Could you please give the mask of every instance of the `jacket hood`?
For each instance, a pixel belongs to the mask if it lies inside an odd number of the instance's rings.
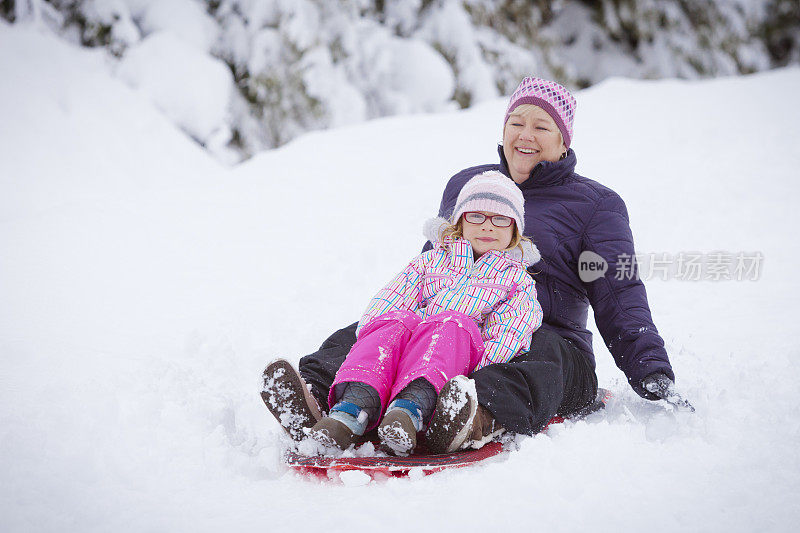
[[[542,258],[536,245],[528,241],[523,241],[520,245],[504,253],[511,259],[520,263],[526,268],[538,262]],[[448,220],[442,217],[435,217],[426,221],[423,226],[423,235],[436,247],[445,244],[441,240],[440,236],[443,229],[451,224]]]

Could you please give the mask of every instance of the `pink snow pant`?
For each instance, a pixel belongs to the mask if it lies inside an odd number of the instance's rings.
[[[410,383],[417,378],[423,378],[432,384],[438,394],[448,380],[458,375],[469,375],[480,361],[484,351],[481,333],[474,319],[462,313],[446,312],[431,316],[423,320],[411,311],[393,311],[375,318],[362,328],[356,342],[337,373],[330,389],[328,401],[331,408],[336,403],[335,392],[337,384],[349,382],[361,382],[372,386],[379,394],[381,405],[380,421],[390,401]]]

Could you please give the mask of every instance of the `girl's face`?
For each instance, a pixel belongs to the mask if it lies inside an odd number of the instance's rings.
[[[464,238],[469,241],[475,254],[476,258],[491,250],[496,250],[501,251],[508,248],[512,240],[515,224],[513,221],[508,227],[499,227],[494,225],[489,217],[496,216],[498,213],[486,212],[479,212],[487,217],[482,223],[478,224],[467,221],[467,212],[462,217],[462,230]]]
[[[518,112],[519,107],[511,114],[505,125],[503,135],[503,149],[508,165],[512,179],[518,184],[526,181],[535,165],[542,161],[557,161],[566,150],[561,134],[552,117],[540,107],[534,106],[527,107],[524,111]]]

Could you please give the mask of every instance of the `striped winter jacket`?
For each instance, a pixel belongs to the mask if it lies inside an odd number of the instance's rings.
[[[518,248],[509,252],[491,251],[484,254],[475,261],[470,243],[464,239],[438,241],[441,224],[447,224],[446,220],[439,218],[426,223],[426,235],[434,245],[433,249],[421,254],[373,298],[359,323],[356,334],[372,319],[394,310],[409,310],[424,318],[446,311],[456,311],[472,316],[481,329],[485,349],[483,358],[475,369],[491,364],[507,362],[521,352],[529,350],[532,334],[542,323],[542,309],[536,298],[535,282],[526,271],[526,267],[537,262],[540,256],[536,247],[527,243],[522,253]]]

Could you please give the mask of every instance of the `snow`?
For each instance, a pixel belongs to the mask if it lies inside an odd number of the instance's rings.
[[[191,0],[163,0],[143,2],[139,0],[133,2],[126,0],[131,6],[131,10],[136,12],[143,31],[148,34],[164,31],[170,32],[191,46],[207,52],[211,51],[218,37],[219,31],[215,21],[204,9],[201,3]]]
[[[101,24],[111,28],[112,39],[117,45],[111,48],[120,53],[120,46],[127,47],[141,40],[141,34],[133,19],[128,6],[123,0],[87,0],[81,6],[81,11],[87,19]]]
[[[326,103],[331,126],[341,126],[364,121],[367,117],[367,105],[361,94],[349,83],[345,74],[342,70],[336,68],[329,50],[325,47],[320,46],[313,49],[305,54],[302,66],[304,71],[303,79],[309,96]]]
[[[369,484],[371,481],[371,477],[367,474],[363,472],[354,470],[352,471],[348,471],[340,472],[338,476],[345,486],[351,487],[356,486],[363,486]]]
[[[398,97],[405,96],[410,102],[403,107],[409,110],[420,110],[431,111],[446,108],[446,103],[452,96],[455,89],[455,81],[450,66],[433,48],[423,41],[412,39],[408,40],[392,39],[389,48],[392,58],[392,67],[388,70],[392,75],[391,89],[399,93]]]
[[[800,68],[702,82],[610,80],[578,94],[575,145],[579,171],[612,187],[626,199],[639,251],[761,251],[766,259],[758,281],[647,281],[650,304],[678,375],[678,388],[698,409],[693,415],[640,399],[629,388],[598,337],[596,343],[599,383],[616,394],[605,416],[550,429],[547,434],[520,440],[520,449],[502,459],[471,468],[360,485],[364,478],[319,483],[288,472],[281,462],[282,434],[259,397],[261,369],[276,356],[295,361],[316,349],[329,333],[357,319],[369,297],[421,249],[421,223],[435,213],[446,178],[466,166],[494,161],[505,99],[491,99],[468,111],[383,119],[306,135],[230,169],[221,166],[166,119],[145,94],[131,89],[112,75],[103,53],[77,49],[28,27],[0,24],[0,351],[3,359],[0,392],[0,513],[5,531],[353,530],[485,530],[488,518],[496,529],[702,531],[791,531],[800,517],[798,378],[800,346],[795,336],[800,251],[791,232],[798,226],[799,109]],[[398,501],[409,519],[395,520]],[[359,507],[341,504],[350,495]]]
[[[475,30],[464,7],[459,3],[447,0],[440,5],[433,5],[418,35],[429,42],[435,42],[449,54],[455,58],[455,70],[459,73],[460,81],[465,90],[469,91],[475,102],[482,102],[497,96],[497,90],[490,67],[483,61],[480,48],[474,39]]]
[[[230,132],[221,139],[216,139],[220,131],[224,132],[228,130],[226,123],[230,94],[233,88],[233,79],[229,69],[223,62],[208,55],[189,45],[169,32],[159,32],[150,35],[138,44],[129,49],[119,66],[118,75],[133,87],[139,89],[152,99],[153,103],[185,131],[205,145],[214,138],[218,146],[224,146],[230,138]]]

